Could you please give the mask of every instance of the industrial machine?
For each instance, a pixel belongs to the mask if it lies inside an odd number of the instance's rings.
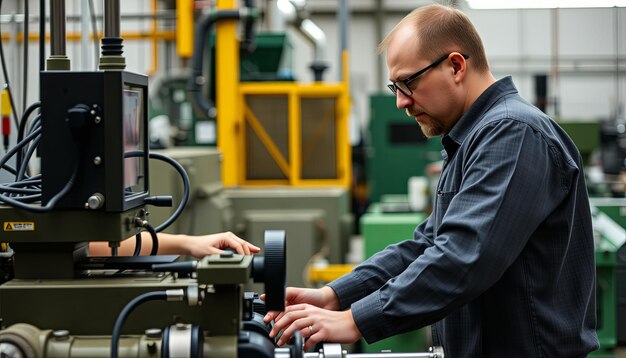
[[[440,152],[442,148],[438,138],[427,139],[421,132],[418,125],[395,108],[395,96],[384,94],[370,95],[369,143],[367,153],[367,172],[369,195],[369,200],[373,203],[380,202],[384,195],[396,194],[407,195],[408,179],[415,176],[425,176],[427,167],[430,163],[442,160]],[[389,175],[392,171],[393,175]]]
[[[425,212],[392,212],[384,210],[386,206],[408,206],[406,196],[394,195],[385,195],[381,197],[381,202],[371,204],[360,220],[361,233],[364,241],[364,253],[366,259],[383,250],[389,245],[411,238],[414,228],[427,218]],[[363,343],[363,351],[372,353],[386,348],[398,352],[410,352],[420,350],[427,346],[431,336],[429,328],[425,327],[418,330],[408,332],[381,340],[372,344]]]
[[[597,332],[601,348],[590,356],[601,358],[606,357],[620,357],[625,353],[624,346],[626,344],[626,323],[624,319],[626,312],[625,298],[626,294],[626,257],[624,253],[626,249],[626,200],[622,198],[591,198],[591,202],[596,251],[597,291]]]

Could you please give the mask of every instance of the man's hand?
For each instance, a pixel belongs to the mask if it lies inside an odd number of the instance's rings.
[[[306,350],[320,342],[349,343],[355,343],[362,335],[356,326],[352,315],[351,310],[343,311],[333,311],[321,308],[308,304],[297,304],[291,305],[275,320],[275,324],[270,333],[270,338],[275,337],[282,329],[282,335],[277,343],[280,346],[288,343],[295,332],[299,330],[306,341],[304,348]]]
[[[339,310],[339,301],[333,290],[329,286],[325,286],[319,289],[288,287],[286,291],[286,301],[285,306],[286,308],[292,305],[299,304],[308,304],[329,310]],[[273,320],[278,320],[285,312],[269,311],[263,319],[267,323]],[[265,294],[260,297],[264,300]]]
[[[239,254],[248,255],[259,252],[260,248],[242,239],[230,232],[224,232],[222,233],[198,236],[193,236],[181,235],[184,242],[184,246],[186,253],[200,259],[206,255],[222,253],[223,249],[230,248],[234,249]]]

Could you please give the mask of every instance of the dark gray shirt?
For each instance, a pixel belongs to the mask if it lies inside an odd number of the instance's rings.
[[[351,308],[356,324],[366,341],[371,342],[433,323],[433,344],[443,346],[447,357],[582,357],[599,347],[596,335],[595,276],[594,249],[590,210],[580,156],[574,144],[560,127],[543,113],[520,97],[510,77],[506,77],[488,88],[442,139],[444,164],[433,211],[427,220],[415,229],[413,239],[390,246],[361,264],[351,273],[329,284],[339,297],[341,309]]]

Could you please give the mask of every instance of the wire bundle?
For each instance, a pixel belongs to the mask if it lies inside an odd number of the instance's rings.
[[[0,204],[9,205],[16,208],[37,212],[46,212],[52,210],[57,201],[67,193],[71,188],[74,182],[76,175],[76,169],[70,179],[63,189],[52,198],[45,206],[28,205],[41,200],[42,194],[42,179],[41,174],[30,176],[28,172],[28,164],[31,158],[38,146],[41,139],[42,128],[41,127],[41,115],[39,114],[33,119],[27,131],[26,129],[28,120],[30,116],[37,108],[41,107],[41,102],[36,102],[25,111],[19,123],[19,128],[17,144],[6,153],[0,160],[0,170],[4,170],[15,176],[14,182],[0,184]],[[16,156],[15,167],[11,167],[8,163],[10,159]]]

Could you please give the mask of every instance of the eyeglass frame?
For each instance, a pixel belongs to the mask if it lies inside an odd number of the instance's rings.
[[[424,73],[430,69],[435,67],[448,58],[453,53],[449,53],[439,58],[429,65],[409,76],[404,79],[396,81],[392,81],[392,83],[387,85],[387,86],[396,97],[398,89],[403,95],[408,96],[412,96],[413,92],[409,85],[416,79]],[[408,90],[409,94],[405,93],[405,91],[397,85],[398,81],[404,84]],[[462,53],[463,58],[467,60],[470,56]]]

